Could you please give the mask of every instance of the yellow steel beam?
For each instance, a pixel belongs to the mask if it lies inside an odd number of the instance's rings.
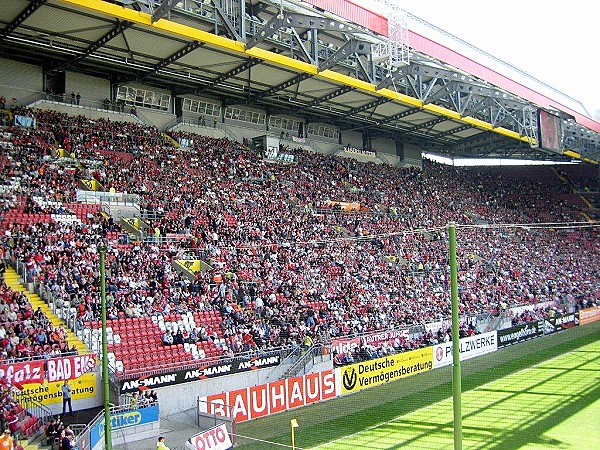
[[[233,51],[244,55],[245,47],[243,43],[236,41],[185,25],[164,19],[161,19],[153,23],[149,14],[127,8],[101,0],[60,0],[64,3],[67,3],[85,9],[141,25],[143,25],[171,34],[187,39],[196,40],[216,47]]]
[[[424,110],[448,117],[456,120],[464,122],[463,118],[459,113],[444,107],[430,103],[422,106]]]
[[[312,64],[301,61],[279,54],[274,53],[258,47],[254,47],[245,51],[245,53],[249,56],[274,63],[280,66],[287,67],[297,71],[317,75],[318,71],[318,67]]]
[[[420,107],[427,111],[455,120],[472,125],[473,127],[498,133],[511,138],[527,142],[528,138],[517,133],[500,127],[495,129],[490,123],[469,116],[463,117],[458,113],[447,108],[431,104],[425,104],[420,100],[394,91],[386,88],[377,90],[375,85],[331,70],[326,70],[319,72],[317,67],[311,64],[255,47],[246,50],[243,43],[211,33],[165,19],[161,19],[153,23],[149,14],[130,9],[102,0],[59,0],[65,3],[102,14],[148,27],[187,39],[195,40],[217,48],[256,58],[301,72],[308,73],[323,79],[348,86],[361,91],[377,94],[412,107]]]

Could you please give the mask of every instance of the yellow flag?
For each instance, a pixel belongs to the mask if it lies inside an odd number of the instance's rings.
[[[296,419],[291,419],[291,426],[292,428],[296,428],[300,426],[299,425]]]

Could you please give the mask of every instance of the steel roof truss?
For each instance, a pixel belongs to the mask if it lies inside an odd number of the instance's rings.
[[[151,71],[144,73],[140,79],[141,82],[146,79],[150,76],[160,71],[184,56],[192,52],[204,44],[199,44],[199,41],[191,41],[186,46],[164,59],[160,61],[155,65]]]
[[[462,125],[452,129],[439,133],[435,135],[435,138],[440,138],[448,136],[464,131],[474,128],[473,127],[472,125]]]
[[[59,65],[54,70],[59,70],[67,68],[80,61],[86,58],[100,49],[110,41],[133,25],[133,23],[128,21],[117,21],[117,24],[107,33],[99,39],[88,46],[82,53]]]
[[[171,12],[176,1],[177,0],[163,0],[160,4],[154,11],[151,20],[151,24],[165,17],[169,20],[171,19]]]
[[[370,74],[373,73],[372,67],[374,65],[370,59],[372,58],[369,58],[369,65],[371,69],[372,70],[369,70],[362,59],[358,57],[357,56],[355,60],[357,64],[357,78],[361,78],[359,75],[359,73],[363,75],[363,79],[369,82],[370,83],[374,83],[373,76]]]
[[[279,30],[286,28],[290,28],[295,31],[298,36],[298,30],[305,30],[307,29],[314,30],[335,31],[343,33],[352,33],[358,30],[349,24],[330,19],[284,11],[282,13],[272,16],[266,24],[255,35],[248,39],[246,46],[247,50],[254,47],[259,44],[268,39]],[[311,60],[316,60],[313,54]]]
[[[242,64],[220,75],[209,83],[203,85],[197,92],[203,92],[210,88],[223,82],[230,78],[235,76],[248,70],[252,67],[261,63],[262,61],[256,58],[249,58]]]
[[[221,20],[230,37],[240,42],[244,42],[245,38],[239,33],[235,26],[231,21],[229,17],[217,0],[212,0],[214,10],[217,14]]]
[[[308,62],[312,64],[316,64],[315,58],[309,52],[306,48],[301,38],[297,32],[295,28],[291,28],[291,34],[293,39],[296,43],[300,52],[304,58],[306,62]],[[295,49],[292,47],[292,51]]]
[[[46,0],[34,0],[28,4],[24,10],[11,22],[3,29],[0,32],[0,39],[2,39],[10,34],[14,31],[29,17],[45,3],[48,1]]]
[[[290,87],[312,76],[311,74],[302,72],[298,74],[292,78],[275,86],[272,87],[265,91],[256,94],[249,98],[247,102],[252,103],[256,101],[261,100],[279,91]]]
[[[335,91],[321,97],[317,98],[303,106],[296,109],[295,108],[295,112],[297,112],[310,108],[317,106],[322,103],[344,94],[351,91],[353,88],[349,86],[343,86]]]
[[[367,111],[370,109],[375,108],[383,104],[391,101],[391,99],[384,97],[380,97],[380,98],[361,106],[350,109],[346,114],[348,116],[352,116],[359,113]]]
[[[371,53],[371,44],[357,39],[351,38],[340,47],[327,59],[319,64],[319,71],[327,70],[333,67],[339,62],[347,60],[352,54],[361,55],[367,55]]]
[[[376,85],[376,90],[387,88],[391,86],[397,87],[397,85],[406,86],[406,79],[408,75],[417,75],[420,71],[417,63],[412,62],[408,65],[403,67],[395,67],[389,70],[385,74],[385,69],[378,65],[377,75],[382,80]]]
[[[377,122],[378,126],[390,123],[402,118],[403,118],[421,111],[421,108],[415,107],[414,107],[397,114],[385,118]]]
[[[409,132],[413,132],[419,130],[428,128],[432,128],[437,124],[438,124],[447,120],[447,118],[443,117],[437,117],[435,118],[418,125],[412,127],[407,130]]]

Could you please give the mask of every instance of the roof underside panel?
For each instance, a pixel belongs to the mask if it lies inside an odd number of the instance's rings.
[[[2,7],[2,15],[6,22],[12,22],[16,17],[20,15],[23,10],[29,5],[29,1],[21,0],[14,0],[7,2],[3,2]]]

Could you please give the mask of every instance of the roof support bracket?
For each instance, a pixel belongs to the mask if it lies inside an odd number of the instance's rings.
[[[154,11],[152,15],[151,24],[165,17],[170,20],[171,18],[171,11],[176,1],[177,0],[162,0],[160,4]]]
[[[323,71],[329,69],[334,66],[339,62],[346,60],[351,54],[362,55],[367,55],[371,53],[371,44],[366,42],[351,38],[334,52],[329,58],[319,64],[319,71]]]
[[[234,25],[231,21],[229,17],[218,2],[213,0],[214,9],[221,20],[227,31],[231,37],[240,42],[244,42],[244,37],[240,35],[238,31]]]
[[[290,28],[298,30],[309,29],[336,31],[347,33],[353,33],[359,30],[351,25],[331,19],[283,11],[278,14],[273,16],[254,36],[249,39],[246,45],[247,50],[259,44],[272,36],[277,31],[283,28]]]

